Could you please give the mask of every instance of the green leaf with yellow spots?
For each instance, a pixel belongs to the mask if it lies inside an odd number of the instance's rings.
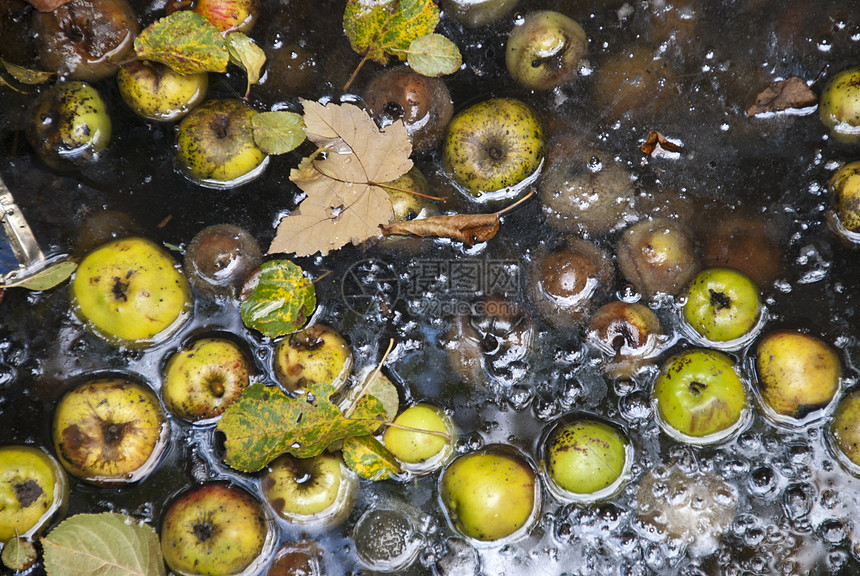
[[[346,417],[329,399],[337,389],[329,383],[311,383],[295,397],[288,396],[278,387],[256,383],[248,387],[239,399],[228,407],[217,424],[217,429],[225,434],[226,464],[241,472],[254,472],[260,470],[281,453],[288,453],[299,458],[308,458],[318,455],[333,443],[347,438],[372,434],[379,428],[385,417],[383,405],[375,398],[369,395],[362,398],[350,417]]]
[[[303,326],[314,311],[316,304],[315,289],[313,284],[304,274],[301,268],[288,260],[274,260],[264,263],[246,285],[240,307],[240,313],[245,326],[259,331],[266,336],[273,338],[294,332]]]
[[[406,59],[409,46],[414,39],[432,33],[440,20],[440,12],[434,0],[349,0],[344,13],[343,24],[344,30],[354,50],[365,59],[373,60],[384,65],[388,63],[389,56],[396,56],[402,60]]]
[[[342,453],[346,465],[362,478],[373,481],[380,481],[393,478],[403,472],[395,457],[373,436],[368,435],[348,438],[343,441]]]
[[[225,41],[218,29],[204,17],[191,11],[184,10],[175,12],[154,22],[139,34],[134,43],[135,52],[139,58],[162,62],[181,74],[185,75],[203,72],[226,72],[229,56]]]

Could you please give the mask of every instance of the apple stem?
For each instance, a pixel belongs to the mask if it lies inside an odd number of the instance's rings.
[[[689,384],[689,392],[695,396],[698,396],[706,389],[707,385],[698,381],[694,381]]]

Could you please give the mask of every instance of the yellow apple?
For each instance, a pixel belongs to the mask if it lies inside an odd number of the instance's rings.
[[[294,391],[310,382],[333,384],[336,388],[343,384],[351,372],[353,361],[352,354],[345,339],[330,327],[320,324],[314,324],[296,332],[279,341],[275,349],[274,366],[276,376],[279,382],[290,391]]]
[[[137,237],[113,240],[89,253],[80,263],[71,285],[72,306],[78,315],[96,334],[117,345],[140,347],[153,344],[158,336],[162,337],[176,330],[190,316],[191,298],[189,284],[172,257],[152,241]]]
[[[5,542],[16,536],[28,537],[43,528],[55,514],[64,510],[68,500],[68,484],[64,471],[53,457],[39,449],[29,446],[12,445],[0,447],[0,542]]]
[[[122,67],[117,74],[117,83],[120,94],[127,105],[138,115],[145,119],[162,122],[175,121],[184,116],[204,100],[208,87],[208,74],[204,72],[193,74],[181,75],[165,64],[143,60],[136,60]]]

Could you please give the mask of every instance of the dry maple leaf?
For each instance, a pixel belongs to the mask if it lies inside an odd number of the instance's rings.
[[[358,243],[380,234],[379,227],[392,220],[393,212],[388,193],[377,185],[399,178],[412,167],[410,141],[403,122],[394,122],[381,132],[367,113],[352,104],[322,104],[304,100],[306,136],[322,148],[317,153],[302,160],[298,168],[291,170],[290,179],[308,195],[297,210],[281,220],[268,253],[294,253],[301,257],[319,252],[324,255],[349,243]]]
[[[764,113],[773,112],[778,112],[794,108],[803,108],[814,105],[817,101],[817,96],[807,85],[805,81],[796,77],[791,77],[787,79],[771,83],[765,90],[758,94],[755,101],[746,111],[747,116],[753,116]]]

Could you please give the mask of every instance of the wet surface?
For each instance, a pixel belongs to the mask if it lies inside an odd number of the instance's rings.
[[[361,517],[374,510],[402,513],[422,548],[404,574],[477,575],[525,574],[852,574],[860,570],[860,484],[830,452],[825,430],[833,405],[797,426],[773,423],[756,406],[746,427],[718,446],[688,447],[662,432],[648,396],[658,368],[673,353],[701,343],[682,329],[679,300],[641,296],[620,274],[613,255],[625,228],[651,215],[680,221],[691,229],[701,263],[729,263],[757,278],[767,312],[762,332],[778,328],[804,329],[834,346],[844,366],[840,396],[857,385],[859,255],[827,229],[828,179],[841,164],[858,159],[860,148],[831,140],[816,112],[749,118],[743,112],[771,81],[795,75],[811,83],[817,94],[828,77],[858,61],[860,17],[851,2],[750,0],[735,2],[526,2],[496,24],[472,30],[444,16],[438,30],[458,43],[466,65],[446,81],[457,111],[492,95],[524,98],[543,115],[549,134],[574,150],[596,150],[585,163],[595,174],[611,164],[628,175],[624,211],[607,211],[614,220],[577,231],[613,257],[614,279],[600,287],[594,307],[615,300],[649,304],[666,333],[658,356],[624,376],[605,370],[612,358],[589,344],[582,324],[560,325],[530,296],[532,262],[565,243],[534,199],[504,217],[498,237],[469,249],[453,242],[428,240],[343,249],[328,256],[295,260],[315,277],[333,271],[316,283],[319,308],[313,319],[340,330],[351,345],[357,370],[377,364],[391,338],[396,342],[385,369],[400,390],[402,406],[423,399],[448,409],[460,432],[458,451],[468,452],[493,443],[508,444],[537,460],[541,433],[554,419],[571,412],[592,414],[621,426],[631,443],[634,459],[626,486],[605,503],[560,504],[545,490],[537,523],[524,540],[478,547],[453,533],[438,506],[437,473],[405,482],[361,483],[355,507],[343,525],[316,535],[328,574],[364,573],[351,533]],[[99,163],[68,173],[54,172],[33,155],[23,132],[30,96],[0,91],[0,173],[49,254],[75,253],[79,226],[90,215],[109,208],[129,215],[144,234],[167,246],[183,248],[207,225],[227,223],[246,228],[266,251],[278,220],[302,198],[287,177],[307,148],[273,159],[258,180],[231,191],[198,188],[177,173],[173,161],[174,126],[143,122],[124,106],[111,80],[96,82],[112,116],[114,137]],[[52,413],[62,393],[92,374],[130,376],[159,390],[166,359],[190,339],[215,333],[231,334],[246,345],[258,380],[273,383],[273,342],[242,325],[235,302],[197,294],[192,320],[168,340],[144,351],[113,348],[86,331],[69,308],[67,285],[47,292],[7,291],[0,306],[0,414],[4,442],[50,447]],[[271,79],[250,91],[256,109],[299,109],[298,97],[335,97],[358,61],[341,32],[342,2],[263,1],[263,11],[274,11],[251,33],[271,56],[297,45],[312,55],[310,82],[279,83]],[[163,461],[144,482],[124,489],[99,489],[73,480],[69,515],[86,511],[121,511],[159,525],[169,500],[188,485],[219,478],[259,492],[259,476],[237,474],[222,464],[223,448],[211,425],[195,426],[173,419]],[[586,74],[564,88],[536,94],[517,87],[505,70],[504,43],[519,14],[558,7],[579,22],[590,39]],[[484,212],[488,207],[471,204],[442,174],[439,148],[414,158],[430,181],[432,194],[449,198],[442,210]],[[635,61],[634,72],[658,70],[662,79],[634,93],[624,87],[603,93],[620,61]],[[459,325],[474,327],[478,366],[451,367],[460,340],[449,331]],[[225,77],[212,77],[209,97],[236,97],[244,93],[245,75],[233,68]],[[646,156],[638,148],[652,129],[682,144],[680,153]],[[494,322],[485,304],[471,315],[473,297],[502,296],[517,305]],[[383,286],[378,299],[367,302],[343,297],[355,270],[368,287]],[[748,385],[754,382],[754,341],[730,352]],[[138,17],[145,26],[161,14],[161,3],[137,2]],[[38,68],[35,53],[22,41],[7,57]],[[299,541],[304,529],[279,522],[279,543]],[[359,94],[381,68],[368,63],[352,90]],[[385,542],[360,544],[382,560],[399,554],[379,548]],[[373,259],[378,267],[352,268],[357,262]],[[516,331],[528,324],[528,339]]]

